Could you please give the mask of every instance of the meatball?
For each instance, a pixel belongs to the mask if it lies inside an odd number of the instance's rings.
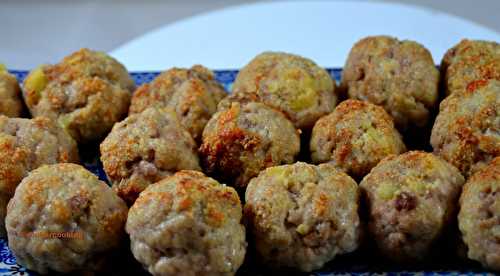
[[[241,223],[242,215],[242,209],[239,197],[233,188],[220,184],[213,179],[205,176],[201,172],[191,171],[181,171],[148,187],[140,195],[130,210],[126,225],[126,231],[130,236],[132,252],[137,260],[154,275],[234,275],[243,262],[246,250],[245,229]]]
[[[497,157],[487,166],[470,177],[465,185],[460,200],[460,212],[458,218],[460,230],[462,234],[463,240],[467,245],[468,249],[468,257],[474,260],[481,262],[485,267],[500,271],[500,157]]]
[[[134,87],[133,82],[124,67],[115,60],[103,53],[83,49],[65,58],[59,63],[55,65],[44,65],[32,71],[24,81],[23,94],[26,104],[33,116],[45,116],[58,121],[72,136],[77,142],[84,143],[92,142],[103,138],[112,127],[114,123],[122,119],[127,113],[130,100],[130,91]]]
[[[448,95],[457,91],[474,90],[479,86],[483,86],[490,80],[500,80],[500,44],[491,41],[471,40],[464,39],[452,48],[448,50],[443,58],[441,65],[441,71],[443,79],[444,91]]]
[[[305,271],[310,271],[321,268],[325,263],[333,259],[336,255],[354,251],[359,245],[361,228],[358,213],[359,194],[357,185],[354,180],[344,173],[335,169],[331,164],[324,164],[317,166],[299,162],[292,165],[285,165],[268,168],[260,173],[258,177],[252,179],[248,185],[245,196],[244,216],[253,234],[257,253],[263,261],[271,266],[295,268]]]
[[[430,141],[435,153],[439,155],[446,160],[458,168],[465,176],[470,175],[485,165],[495,157],[500,155],[500,81],[492,80],[486,86],[478,87],[473,90],[469,90],[454,93],[447,97],[440,105],[440,111],[433,127]]]
[[[145,109],[152,106],[157,107],[169,107],[174,109],[180,119],[182,124],[191,134],[196,141],[200,141],[203,129],[210,118],[217,109],[217,103],[227,95],[224,89],[214,78],[214,74],[208,69],[200,65],[196,65],[189,69],[185,69],[173,68],[162,73],[154,80],[150,83],[141,85],[133,94],[130,107],[129,114],[141,112]]]
[[[312,61],[306,58],[291,54],[276,52],[264,52],[256,57],[240,71],[232,87],[232,95],[219,103],[219,109],[229,108],[233,101],[245,102],[252,101],[258,101],[284,112],[297,128],[309,130],[320,117],[333,111],[337,101],[337,97],[335,93],[335,83],[331,78],[327,71],[317,65]]]
[[[47,118],[39,117],[33,119],[13,118],[9,118],[0,114],[0,237],[5,237],[6,235],[4,223],[5,219],[7,203],[14,194],[16,187],[27,174],[32,170],[44,164],[51,164],[63,162],[79,162],[77,145],[71,137],[52,121]]]
[[[21,117],[23,109],[23,104],[21,98],[21,94],[19,85],[15,76],[9,74],[7,70],[0,63],[0,114],[10,117]]]
[[[455,209],[464,179],[458,170],[450,164],[438,157],[430,153],[411,151],[398,156],[392,155],[383,159],[360,183],[360,187],[365,199],[368,208],[369,220],[368,218],[369,231],[376,243],[382,254],[393,260],[404,262],[414,262],[426,258],[432,249],[432,245],[439,239],[456,214]]]
[[[299,133],[288,119],[281,113],[261,103],[251,102],[249,103],[234,103],[227,110],[219,111],[211,118],[203,132],[203,141],[199,150],[203,167],[208,174],[215,176],[239,188],[245,188],[249,180],[265,168],[282,164],[293,163],[300,150],[300,142]]]
[[[356,43],[351,50],[347,59],[342,76],[341,89],[345,90],[350,98],[366,101],[382,106],[394,119],[396,126],[401,130],[405,130],[414,126],[419,127],[424,127],[430,119],[430,113],[436,107],[438,98],[439,72],[436,68],[430,52],[423,46],[415,42],[407,40],[400,41],[395,38],[384,36],[374,36],[364,38]]]
[[[81,74],[93,77],[96,76],[110,81],[119,85],[123,88],[131,92],[135,89],[135,83],[124,66],[115,59],[103,52],[95,51],[83,48],[64,58],[61,63],[74,69],[73,74]]]
[[[124,227],[127,215],[127,208],[124,202],[103,182],[80,165],[65,163],[56,164],[43,166],[33,171],[22,181],[8,205],[6,221],[9,246],[13,252],[18,263],[39,273],[46,274],[52,271],[66,273],[81,270],[88,270],[99,269],[98,265],[108,252],[118,247],[124,236]]]
[[[174,111],[170,109],[158,109],[151,107],[140,113],[131,115],[121,122],[117,123],[100,146],[101,156],[103,167],[114,189],[127,203],[132,204],[140,193],[149,185],[162,179],[181,169],[201,170],[196,150],[196,144],[187,131],[181,125]]]
[[[352,176],[356,179],[360,179],[365,175],[381,160],[385,157],[392,154],[398,154],[407,150],[399,133],[395,128],[391,117],[387,114],[383,108],[370,103],[356,100],[346,100],[338,105],[333,113],[323,117],[316,123],[313,129],[310,144],[311,158],[313,162],[318,163],[330,162],[338,168]]]

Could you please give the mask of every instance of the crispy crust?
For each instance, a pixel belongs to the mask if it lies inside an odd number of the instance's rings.
[[[277,52],[265,52],[255,57],[251,62],[241,69],[233,85],[232,94],[219,104],[219,110],[229,108],[232,102],[239,102],[258,101],[282,111],[294,124],[296,128],[305,129],[311,129],[318,118],[333,111],[337,101],[337,97],[335,93],[335,83],[331,78],[327,71],[315,64],[312,60],[292,54]]]
[[[21,98],[21,91],[18,83],[16,78],[12,75],[7,72],[0,71],[0,114],[10,117],[21,117],[23,109],[23,104]]]
[[[496,80],[500,81],[500,44],[492,41],[472,40],[464,39],[447,51],[441,63],[441,72],[444,86],[444,90],[447,95],[457,92],[469,91],[473,91],[487,84],[489,80]]]
[[[196,150],[196,144],[190,135],[181,125],[174,111],[170,109],[158,109],[151,107],[140,113],[131,115],[120,123],[115,124],[111,132],[100,146],[103,167],[109,179],[118,195],[131,205],[137,197],[147,186],[183,169],[201,170]]]
[[[500,156],[489,162],[491,163],[470,177],[464,187],[460,200],[460,212],[458,217],[459,225],[463,240],[466,244],[468,248],[468,257],[474,260],[481,262],[484,267],[495,270],[500,271],[500,171]]]
[[[395,261],[417,261],[427,258],[433,246],[453,218],[464,179],[457,169],[442,159],[430,153],[411,151],[398,156],[394,155],[385,158],[366,176],[360,184],[361,191],[367,204],[369,216],[369,232],[383,255]]]
[[[480,87],[475,90],[471,90],[453,93],[444,100],[440,106],[440,110],[432,130],[431,138],[431,142],[434,152],[458,168],[466,176],[471,175],[476,171],[482,168],[495,157],[500,155],[500,81],[492,80],[485,86]]]
[[[130,210],[126,226],[126,232],[130,235],[132,251],[136,259],[140,262],[154,275],[234,275],[243,262],[246,250],[245,229],[241,223],[242,209],[238,195],[233,188],[220,184],[213,179],[205,176],[201,172],[191,171],[181,171],[148,187],[140,195]]]
[[[245,104],[235,103],[228,109],[217,112],[209,121],[203,133],[203,141],[199,150],[203,167],[208,174],[217,177],[237,187],[244,188],[250,179],[255,176],[264,168],[281,164],[292,163],[300,150],[300,144],[299,133],[290,121],[281,113],[261,103],[250,102]]]
[[[80,165],[65,163],[51,165],[45,165],[31,172],[18,187],[14,196],[8,206],[6,221],[10,248],[15,255],[18,262],[29,269],[45,274],[51,271],[66,273],[73,271],[90,269],[111,250],[118,247],[124,236],[124,226],[127,215],[127,208],[124,202],[112,192],[108,186]],[[72,238],[52,238],[41,235],[49,233],[75,233],[79,235]]]
[[[79,159],[77,146],[73,139],[52,121],[46,118],[38,117],[33,119],[9,118],[0,114],[0,225],[0,237],[6,237],[4,222],[6,211],[6,207],[9,200],[12,197],[17,186],[26,175],[32,170],[42,165],[63,162],[73,162],[77,163]]]
[[[250,181],[246,191],[244,213],[246,221],[253,234],[257,251],[260,257],[266,264],[276,267],[298,268],[302,271],[310,271],[321,268],[325,263],[335,258],[336,255],[354,251],[359,245],[361,228],[358,212],[359,193],[357,185],[354,180],[344,173],[335,169],[331,164],[324,164],[317,166],[299,162],[292,165],[285,165],[268,168]]]
[[[349,98],[368,101],[381,106],[392,116],[398,129],[405,130],[411,126],[424,127],[430,119],[430,111],[436,107],[438,98],[439,72],[436,68],[430,52],[423,46],[413,41],[406,40],[400,41],[395,38],[384,36],[371,36],[360,40],[353,47],[350,52],[344,68],[342,76],[341,89],[347,92]]]
[[[195,65],[189,69],[173,68],[164,72],[157,77],[150,83],[141,85],[133,94],[130,107],[129,114],[139,113],[151,106],[163,108],[168,107],[175,110],[182,124],[191,134],[195,140],[200,141],[203,129],[210,118],[217,109],[217,105],[227,94],[224,89],[214,78],[213,72],[206,68],[200,65]]]
[[[55,65],[44,65],[32,71],[24,81],[23,94],[26,104],[33,116],[45,116],[58,121],[72,136],[77,142],[86,143],[101,139],[109,132],[115,122],[119,121],[126,115],[130,101],[130,89],[134,87],[131,79],[123,66],[103,53],[83,49],[63,59],[64,60]]]
[[[337,106],[334,112],[318,120],[313,129],[310,144],[311,158],[314,163],[322,163],[329,162],[357,179],[361,179],[365,175],[381,160],[385,157],[392,154],[398,154],[407,150],[399,133],[395,128],[392,119],[385,111],[382,107],[374,105],[370,103],[356,100],[346,100]]]
[[[109,82],[117,84],[131,93],[135,88],[135,84],[125,67],[115,59],[103,52],[90,50],[86,48],[82,48],[66,57],[61,61],[60,65],[65,73],[90,76],[94,77],[96,76],[100,78],[108,80]]]

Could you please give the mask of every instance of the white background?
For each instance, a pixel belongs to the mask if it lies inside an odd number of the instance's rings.
[[[81,47],[89,47],[105,51],[111,51],[130,40],[147,32],[165,25],[173,23],[191,16],[255,1],[229,0],[149,0],[142,1],[130,0],[46,0],[1,0],[0,5],[0,61],[5,63],[12,69],[29,69],[41,63],[51,63],[56,62],[65,55]],[[434,12],[447,12],[480,24],[500,32],[500,0],[432,0],[368,1],[354,0],[351,2],[398,2],[427,8]],[[332,33],[327,35],[335,35],[336,24],[327,27]],[[439,26],[435,27],[431,32],[439,32]]]

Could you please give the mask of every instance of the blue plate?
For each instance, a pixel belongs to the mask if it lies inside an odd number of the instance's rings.
[[[313,273],[314,274],[323,276],[328,275],[432,275],[495,275],[494,273],[482,271],[480,267],[476,264],[470,263],[456,263],[437,265],[431,265],[431,269],[422,268],[411,271],[405,270],[405,268],[391,267],[369,261],[369,256],[359,255],[345,257],[341,257],[328,264],[322,269]],[[16,260],[9,248],[6,240],[0,238],[0,275],[38,275],[28,270],[16,263]],[[107,181],[107,180],[98,156],[98,147],[88,148],[80,148],[80,153],[83,165],[98,176],[102,180]],[[238,72],[237,70],[215,70],[216,78],[225,88],[229,92]],[[160,72],[135,72],[131,74],[137,85],[149,82],[157,76]],[[261,274],[265,274],[265,272],[255,270],[251,265],[246,264],[240,269],[239,274],[250,275]],[[338,82],[341,76],[341,69],[327,69],[331,76]],[[10,71],[17,77],[21,83],[27,75],[27,71]],[[143,275],[147,275],[146,271]]]

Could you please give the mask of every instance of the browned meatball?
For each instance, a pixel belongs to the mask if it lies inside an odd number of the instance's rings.
[[[448,50],[443,58],[441,65],[441,71],[443,79],[444,88],[446,95],[459,91],[460,92],[467,90],[474,90],[487,84],[488,80],[496,80],[500,81],[500,44],[492,41],[470,40],[464,39],[452,48]]]
[[[141,112],[148,107],[168,107],[175,110],[182,124],[191,134],[196,141],[200,140],[204,127],[217,108],[219,101],[224,98],[227,94],[224,89],[214,78],[214,74],[208,69],[200,65],[196,65],[189,69],[173,68],[162,73],[150,83],[144,84],[135,91],[132,98],[129,114]]]
[[[458,199],[464,179],[458,170],[450,164],[438,157],[430,153],[411,151],[398,156],[394,155],[385,158],[366,176],[360,184],[368,208],[369,218],[369,232],[380,250],[386,257],[398,261],[417,261],[426,258],[431,251],[433,245],[443,233],[445,229],[451,222],[455,213]]]
[[[0,114],[10,117],[20,117],[22,113],[23,109],[23,104],[21,98],[21,94],[19,85],[15,76],[9,74],[7,70],[6,70],[1,63],[0,66]]]
[[[127,203],[132,204],[140,193],[149,185],[162,179],[182,169],[200,170],[195,142],[187,131],[183,128],[174,111],[168,108],[160,109],[151,107],[140,113],[131,115],[120,123],[115,124],[111,132],[100,146],[102,163],[105,171],[114,189]]]
[[[83,48],[65,57],[58,65],[63,66],[64,73],[82,75],[90,77],[97,77],[108,80],[110,82],[118,85],[130,92],[132,92],[135,88],[135,84],[124,66],[115,59],[103,52],[96,51]],[[63,75],[62,77],[67,77]]]
[[[140,195],[130,210],[127,221],[126,230],[130,236],[132,253],[152,275],[234,275],[243,262],[246,250],[245,229],[241,223],[242,209],[239,197],[233,188],[220,184],[213,179],[205,176],[201,172],[191,171],[180,171],[174,175],[147,187]]]
[[[458,168],[465,176],[470,175],[485,165],[495,157],[500,155],[500,81],[492,80],[485,86],[477,87],[476,89],[453,93],[444,100],[440,105],[440,110],[432,130],[431,142],[434,152]]]
[[[500,157],[497,157],[487,166],[470,177],[464,187],[460,200],[460,212],[458,216],[459,226],[464,241],[468,248],[468,257],[474,260],[481,262],[485,267],[500,271]]]
[[[77,142],[86,143],[101,139],[107,134],[115,122],[119,121],[126,115],[130,100],[130,93],[134,86],[133,82],[124,67],[115,60],[103,53],[83,49],[65,58],[59,63],[55,65],[44,65],[32,71],[24,81],[23,94],[26,103],[33,116],[45,116],[57,121],[68,131]]]
[[[258,101],[282,111],[294,124],[296,128],[305,129],[310,129],[320,117],[332,112],[337,102],[337,97],[335,93],[335,83],[331,78],[327,71],[317,65],[312,61],[306,58],[291,54],[276,52],[264,52],[256,57],[240,71],[232,87],[232,94],[219,104],[219,109],[229,108],[233,101],[245,102],[252,101]]]
[[[436,107],[438,98],[439,73],[436,68],[430,52],[423,46],[413,41],[406,40],[400,41],[395,38],[384,36],[371,36],[358,41],[353,47],[350,52],[343,71],[341,86],[347,93],[350,98],[366,101],[383,106],[388,113],[393,117],[396,125],[401,131],[413,126],[424,127],[430,119],[430,111]]]
[[[288,119],[281,113],[261,103],[250,102],[242,104],[234,102],[230,108],[216,113],[209,121],[203,133],[203,142],[199,150],[204,168],[207,173],[237,187],[244,188],[250,179],[255,176],[262,170],[267,167],[294,162],[296,156],[300,150],[300,144],[299,133]]]
[[[382,107],[374,105],[370,103],[356,100],[346,100],[338,105],[333,113],[323,117],[316,123],[313,129],[310,144],[311,158],[313,162],[318,163],[330,162],[338,168],[357,179],[361,179],[365,175],[381,160],[385,157],[392,154],[398,154],[407,150],[399,133],[395,128],[392,119],[385,111]]]
[[[67,273],[83,270],[96,270],[110,251],[117,248],[124,237],[124,227],[127,215],[127,208],[124,202],[103,182],[80,165],[65,163],[43,166],[33,171],[21,182],[8,206],[6,221],[9,245],[15,256],[18,263],[31,270],[44,274],[55,272]]]
[[[252,179],[248,185],[245,197],[246,203],[244,209],[245,217],[253,234],[257,251],[262,260],[271,266],[297,268],[303,271],[310,271],[321,268],[325,263],[335,258],[336,255],[354,251],[359,245],[361,228],[358,213],[359,192],[356,182],[346,174],[337,170],[330,164],[324,164],[317,166],[299,162],[292,165],[285,165],[268,168],[260,173],[258,177]]]
[[[0,237],[5,237],[4,219],[5,219],[7,203],[14,194],[16,188],[23,178],[27,176],[30,171],[42,165],[63,162],[78,162],[79,159],[77,146],[74,140],[61,128],[55,122],[43,117],[38,117],[33,119],[9,118],[0,114]]]

